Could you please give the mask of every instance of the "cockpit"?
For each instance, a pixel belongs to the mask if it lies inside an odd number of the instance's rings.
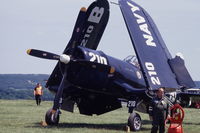
[[[140,65],[139,65],[137,57],[133,55],[130,55],[123,60],[125,61],[139,68],[140,68]]]

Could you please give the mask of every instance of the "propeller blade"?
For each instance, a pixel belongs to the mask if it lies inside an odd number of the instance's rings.
[[[60,60],[60,56],[56,54],[44,51],[33,49],[29,49],[28,51],[27,49],[27,54],[32,55],[30,56],[34,56],[40,58],[54,60]]]

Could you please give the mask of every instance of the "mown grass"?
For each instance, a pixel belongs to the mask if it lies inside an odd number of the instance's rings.
[[[41,121],[44,121],[44,116],[47,110],[52,106],[52,102],[42,102],[42,106],[36,106],[35,101],[33,100],[0,100],[0,133],[65,133],[106,133],[125,133],[125,128],[127,121],[128,116],[127,109],[123,108],[98,116],[85,116],[79,114],[76,107],[75,113],[71,113],[63,111],[60,120],[59,126],[49,126],[45,127],[41,126]],[[200,111],[197,109],[185,109],[186,114],[183,125],[185,133],[196,133],[200,132]],[[142,130],[137,133],[150,133],[151,123],[148,119],[148,115],[140,113],[143,120],[143,125]]]

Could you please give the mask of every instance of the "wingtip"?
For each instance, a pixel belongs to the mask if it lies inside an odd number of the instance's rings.
[[[31,55],[30,54],[32,49],[28,49],[27,52],[27,54]]]
[[[81,11],[86,12],[87,9],[84,7],[83,8],[82,6]]]

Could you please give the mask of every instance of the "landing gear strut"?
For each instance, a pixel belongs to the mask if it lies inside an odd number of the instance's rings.
[[[138,113],[132,112],[134,113],[131,113],[128,119],[128,125],[132,131],[139,131],[141,129],[142,123],[140,115]]]
[[[61,112],[60,111],[61,106],[62,102],[62,98],[64,86],[66,86],[67,89],[66,82],[67,84],[66,75],[67,74],[64,74],[62,80],[60,84],[57,92],[55,96],[54,101],[53,108],[48,110],[46,113],[45,118],[46,123],[49,125],[57,125],[59,122],[59,116]]]

